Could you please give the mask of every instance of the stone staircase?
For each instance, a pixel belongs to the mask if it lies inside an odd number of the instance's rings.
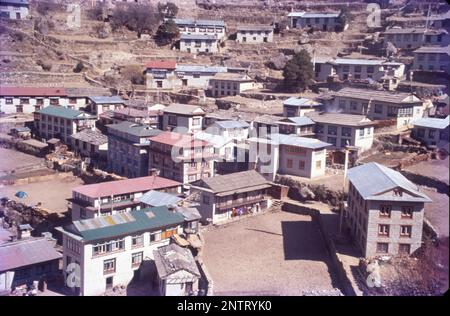
[[[272,202],[271,206],[265,211],[267,212],[275,212],[280,211],[284,203],[283,201],[274,199]]]

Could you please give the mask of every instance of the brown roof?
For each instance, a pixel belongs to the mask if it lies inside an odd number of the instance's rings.
[[[160,143],[173,146],[182,147],[198,147],[205,146],[209,144],[208,142],[199,140],[190,135],[181,134],[175,132],[165,131],[154,137],[151,140],[152,143]]]
[[[365,89],[346,87],[336,92],[332,92],[327,94],[336,97],[343,97],[364,100],[369,100],[383,102],[397,103],[398,105],[409,104],[421,103],[422,101],[416,96],[414,94],[402,92],[394,92],[381,90]]]
[[[161,60],[159,61],[150,61],[145,64],[146,69],[147,68],[162,69],[175,69],[177,64],[175,60]]]
[[[249,76],[245,74],[233,73],[217,73],[211,78],[215,80],[230,81],[250,82],[255,81],[249,77]]]
[[[16,97],[25,96],[43,96],[41,97],[50,96],[68,96],[64,88],[58,88],[36,87],[0,87],[0,96],[18,96]]]
[[[361,115],[350,114],[338,113],[314,112],[309,112],[304,114],[315,122],[318,123],[332,124],[336,125],[353,126],[367,126],[372,125],[375,123],[366,117],[367,116]]]
[[[207,188],[213,191],[214,193],[223,195],[236,193],[241,192],[246,192],[271,186],[270,182],[264,178],[261,174],[254,170],[249,170],[247,171],[239,172],[225,175],[221,175],[209,178],[203,179],[193,183],[194,186],[197,186]]]

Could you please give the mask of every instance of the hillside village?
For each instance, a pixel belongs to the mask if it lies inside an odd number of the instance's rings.
[[[0,0],[0,294],[7,296],[329,296],[442,295],[448,288],[449,246],[449,156],[450,6],[443,0],[411,0],[377,1],[373,12],[364,1],[222,0],[140,0],[136,1],[92,0],[66,1]]]

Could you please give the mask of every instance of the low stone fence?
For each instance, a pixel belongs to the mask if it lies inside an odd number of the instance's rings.
[[[207,285],[206,297],[207,296],[213,296],[213,281],[203,261],[202,256],[202,249],[199,249],[199,250],[197,254],[197,261],[202,271],[201,271],[205,278]],[[198,236],[201,241],[202,245],[204,245],[204,241],[203,236],[199,231]]]
[[[434,188],[440,193],[444,193],[448,195],[449,195],[449,191],[450,187],[449,184],[446,183],[436,178],[431,177],[418,174],[403,170],[399,171],[409,180],[418,185]]]
[[[284,212],[285,211],[304,215],[308,215],[312,217],[318,224],[321,234],[324,239],[326,248],[337,276],[340,287],[343,293],[348,296],[355,296],[356,292],[348,276],[343,264],[340,260],[337,254],[334,242],[333,240],[327,231],[324,225],[320,211],[315,209],[306,207],[291,203],[285,202],[282,208]]]

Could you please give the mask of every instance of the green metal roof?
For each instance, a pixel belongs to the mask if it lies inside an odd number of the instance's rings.
[[[88,119],[93,118],[95,117],[91,115],[82,111],[71,109],[61,106],[48,106],[38,111],[38,113],[67,119]]]
[[[76,221],[73,222],[73,227],[78,235],[82,236],[85,241],[89,241],[112,238],[145,231],[150,231],[184,223],[184,218],[181,213],[171,211],[165,206],[158,207],[148,208],[129,212]]]

